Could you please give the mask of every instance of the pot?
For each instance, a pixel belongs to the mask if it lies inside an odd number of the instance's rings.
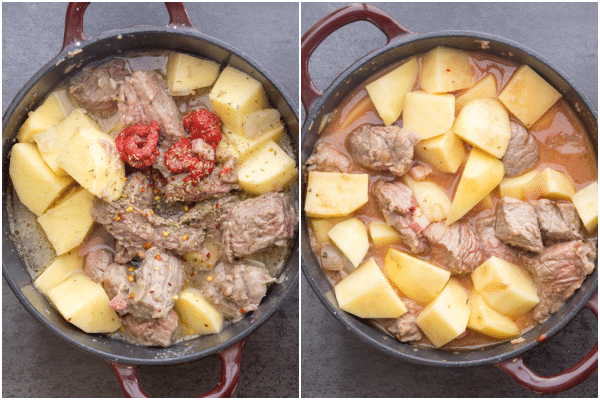
[[[594,144],[597,145],[598,131],[596,110],[577,85],[542,56],[520,44],[500,37],[484,33],[461,31],[450,31],[416,34],[399,23],[383,11],[371,5],[361,4],[345,7],[334,12],[321,20],[302,36],[301,69],[301,99],[306,112],[306,117],[302,130],[302,166],[306,163],[318,138],[318,132],[321,122],[352,90],[366,79],[387,66],[415,54],[423,53],[439,45],[494,54],[521,64],[528,64],[562,93],[565,99],[576,109]],[[488,348],[454,353],[422,348],[415,351],[414,346],[401,343],[340,309],[330,284],[322,272],[318,262],[310,247],[305,214],[303,214],[302,234],[302,267],[304,275],[317,296],[332,315],[354,335],[387,354],[412,363],[438,367],[463,367],[487,365],[495,365],[508,373],[519,383],[531,390],[542,393],[554,393],[570,388],[584,380],[597,370],[597,344],[576,366],[556,376],[544,377],[537,375],[523,363],[521,355],[557,333],[584,307],[590,308],[597,316],[597,269],[586,280],[580,289],[567,302],[563,307],[543,324],[522,335],[524,341],[517,343],[506,342]],[[377,27],[386,37],[387,43],[358,60],[334,80],[325,91],[318,90],[312,80],[307,66],[314,50],[328,37],[345,25],[357,21],[368,21]],[[302,203],[306,194],[306,179],[302,179]]]
[[[222,363],[220,382],[214,389],[206,394],[212,396],[230,396],[235,389],[239,378],[243,341],[273,314],[296,288],[299,275],[298,260],[298,237],[295,242],[291,256],[282,271],[277,284],[270,287],[267,296],[257,310],[238,323],[228,325],[221,333],[182,342],[165,349],[144,347],[104,337],[85,334],[64,321],[43,295],[35,290],[23,255],[19,253],[20,243],[15,243],[11,230],[11,215],[16,201],[8,173],[3,178],[3,276],[19,300],[37,320],[66,342],[86,352],[107,360],[112,364],[125,394],[131,396],[144,395],[137,382],[136,369],[138,365],[166,365],[183,363],[200,359],[210,355],[218,356]],[[249,57],[228,45],[197,30],[191,21],[182,3],[166,3],[170,19],[168,25],[155,27],[136,27],[107,32],[90,38],[84,34],[83,18],[88,3],[70,3],[67,10],[63,45],[59,54],[34,75],[19,92],[3,116],[3,171],[8,171],[9,160],[8,155],[18,129],[30,111],[38,106],[45,95],[60,82],[74,75],[85,66],[132,50],[151,49],[176,50],[210,58],[222,64],[229,64],[253,76],[263,84],[273,106],[279,110],[286,124],[294,144],[298,149],[298,118],[292,100],[266,70]]]

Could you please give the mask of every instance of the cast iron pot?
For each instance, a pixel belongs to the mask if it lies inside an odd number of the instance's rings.
[[[562,93],[564,98],[573,106],[596,147],[598,132],[596,111],[577,85],[541,56],[520,44],[495,36],[479,32],[451,31],[417,34],[410,31],[380,9],[370,5],[360,4],[345,7],[334,12],[321,20],[303,35],[301,54],[301,97],[307,116],[302,129],[302,154],[301,165],[305,164],[319,136],[318,131],[321,122],[352,90],[366,79],[387,66],[415,54],[423,53],[439,45],[492,54],[530,66]],[[339,308],[332,287],[322,271],[317,260],[310,247],[305,214],[303,212],[302,237],[302,268],[306,278],[321,301],[340,323],[364,341],[384,352],[405,361],[432,366],[461,367],[493,364],[510,374],[516,381],[531,390],[542,393],[555,393],[572,387],[584,380],[597,370],[597,345],[576,365],[560,374],[550,377],[538,376],[524,364],[520,355],[557,333],[584,307],[588,307],[597,315],[597,287],[598,269],[586,279],[583,285],[566,303],[563,307],[543,324],[522,335],[524,341],[520,343],[505,342],[489,348],[457,353],[421,348],[417,352],[414,345],[402,343]],[[312,53],[324,39],[340,28],[355,21],[369,21],[387,36],[387,44],[358,60],[338,77],[324,92],[316,88],[309,74],[308,63]],[[302,181],[302,210],[306,193],[306,179]]]
[[[70,3],[67,9],[63,47],[59,54],[32,77],[11,103],[3,117],[3,135],[2,139],[3,165],[2,193],[3,199],[3,275],[16,296],[33,316],[54,333],[72,345],[93,355],[104,358],[112,364],[125,394],[131,397],[145,396],[138,384],[136,372],[137,365],[166,365],[183,363],[200,359],[210,355],[219,355],[222,364],[220,383],[204,396],[231,396],[239,379],[242,349],[245,338],[269,318],[283,303],[296,286],[299,278],[298,251],[298,239],[297,235],[291,254],[278,279],[278,283],[270,287],[266,297],[257,310],[238,323],[229,325],[220,333],[178,343],[168,348],[144,347],[101,336],[86,334],[66,322],[41,293],[34,289],[24,256],[18,252],[22,243],[16,242],[11,230],[11,216],[16,199],[8,173],[10,147],[15,142],[18,129],[28,115],[57,84],[75,74],[84,66],[133,51],[150,50],[173,50],[210,58],[224,65],[231,65],[251,75],[263,84],[272,105],[279,110],[287,126],[295,147],[299,148],[297,111],[281,86],[259,64],[232,47],[200,32],[193,25],[182,3],[166,3],[170,18],[169,24],[164,27],[135,27],[108,32],[89,38],[83,34],[83,16],[88,3]]]

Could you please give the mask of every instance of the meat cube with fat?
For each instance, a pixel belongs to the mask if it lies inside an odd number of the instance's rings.
[[[394,227],[401,237],[403,242],[415,253],[423,253],[428,247],[427,241],[422,232],[428,226],[430,222],[417,205],[414,195],[411,189],[400,182],[396,181],[389,182],[383,179],[378,179],[371,187],[371,191],[374,195],[387,223]]]
[[[422,339],[423,334],[419,327],[416,325],[415,320],[418,315],[421,311],[423,307],[415,301],[408,298],[402,298],[403,301],[407,309],[407,312],[397,319],[376,319],[376,322],[385,328],[389,332],[393,334],[397,339],[403,342],[408,342]]]
[[[420,137],[415,133],[399,127],[395,125],[383,126],[375,126],[370,124],[366,124],[359,127],[350,133],[347,140],[347,146],[350,154],[355,162],[364,167],[377,171],[388,171],[397,176],[401,176],[407,173],[412,163],[414,146],[420,141]]]
[[[509,141],[507,149],[502,159],[506,177],[514,177],[522,174],[535,166],[538,160],[539,153],[536,140],[533,135],[529,134],[524,126],[514,121],[510,121],[511,133],[511,137]]]
[[[237,182],[237,174],[235,169],[225,169],[224,166],[217,165],[211,173],[203,179],[196,183],[192,184],[189,179],[189,173],[183,173],[171,176],[164,182],[158,182],[157,189],[163,193],[166,201],[169,203],[180,201],[187,202],[198,202],[206,199],[222,197],[233,191],[240,190],[241,186]],[[235,163],[235,159],[231,159],[230,163]]]
[[[558,242],[582,239],[583,237],[580,231],[581,227],[580,219],[572,202],[562,201],[555,202],[547,199],[541,199],[539,200],[533,200],[528,202],[535,208],[538,217],[538,221],[544,244],[548,245]]]
[[[442,223],[433,223],[426,228],[423,233],[428,240],[431,247],[431,261],[455,275],[463,275],[471,272],[487,259],[486,255],[479,241],[478,235],[465,223],[460,222],[456,222],[448,226]]]
[[[115,239],[102,227],[98,227],[80,246],[78,252],[80,256],[85,257],[84,272],[89,278],[98,283],[102,282],[104,273],[107,268],[114,260],[115,248]]]
[[[229,219],[223,223],[222,244],[222,252],[226,259],[231,261],[235,258],[243,257],[267,248],[273,245],[282,247],[287,245],[289,239],[293,238],[296,222],[295,210],[284,193],[270,192],[238,203],[231,211]]]
[[[268,274],[267,269],[257,266],[246,265],[242,263],[234,264],[220,262],[215,268],[213,278],[204,289],[203,294],[207,301],[211,302],[220,312],[226,316],[235,320],[241,318],[245,313],[256,310],[262,299],[266,294],[267,286],[276,280]]]
[[[523,201],[509,197],[502,197],[497,205],[495,231],[497,237],[506,243],[532,252],[539,253],[543,250],[543,244],[536,211],[533,206]]]
[[[587,275],[591,274],[594,270],[597,250],[597,242],[590,240],[575,240],[569,242],[557,243],[547,248],[539,255],[524,258],[525,263],[533,278],[540,302],[533,310],[533,317],[539,324],[560,308],[567,299],[571,297],[576,290],[580,288]]]
[[[511,263],[519,263],[519,249],[505,243],[496,236],[495,231],[495,224],[496,218],[492,216],[485,218],[480,218],[476,223],[476,230],[479,236],[481,246],[486,255],[486,259],[492,256],[495,256]]]
[[[177,335],[178,321],[178,316],[175,310],[171,309],[165,317],[149,320],[141,320],[137,319],[131,315],[126,315],[122,318],[122,322],[124,329],[123,335],[128,341],[145,346],[156,346],[167,347],[171,346]]]
[[[89,110],[107,110],[115,107],[117,103],[116,99],[120,85],[124,83],[126,78],[129,74],[126,68],[126,63],[124,59],[118,58],[109,61],[97,67],[85,69],[69,81],[69,92],[77,101],[79,106]]]
[[[316,144],[312,156],[306,161],[307,171],[336,172],[344,173],[350,171],[351,164],[349,159],[332,145],[326,142],[320,142]]]

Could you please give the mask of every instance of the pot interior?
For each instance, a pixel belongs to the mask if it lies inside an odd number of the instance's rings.
[[[29,111],[34,110],[49,92],[62,81],[79,72],[82,67],[113,57],[135,52],[161,50],[174,50],[212,59],[224,65],[230,65],[247,73],[262,83],[273,106],[279,110],[287,126],[295,151],[295,157],[299,160],[299,128],[297,112],[281,86],[271,78],[265,70],[248,57],[227,45],[200,33],[194,29],[165,27],[141,27],[108,32],[75,45],[61,53],[38,72],[19,93],[7,110],[3,118],[3,180],[2,184],[3,202],[3,274],[16,295],[32,315],[53,332],[80,349],[109,360],[127,364],[174,364],[198,359],[222,350],[242,340],[274,313],[296,286],[299,275],[297,234],[289,257],[278,278],[277,283],[271,286],[258,309],[236,324],[229,324],[218,334],[199,337],[177,343],[168,348],[144,347],[98,335],[86,334],[66,322],[41,293],[34,288],[27,263],[27,250],[22,243],[15,243],[11,229],[11,217],[24,208],[16,197],[8,173],[10,147],[15,142],[18,129],[25,120]]]
[[[527,64],[561,92],[563,96],[575,111],[588,132],[597,154],[598,132],[597,111],[573,81],[559,71],[548,61],[528,48],[511,41],[483,33],[449,31],[426,34],[405,35],[359,60],[337,78],[308,112],[302,131],[302,152],[301,165],[305,165],[319,137],[319,128],[323,120],[350,94],[352,90],[368,78],[393,63],[414,55],[426,52],[438,46],[443,46],[495,55],[519,64]],[[368,323],[341,310],[338,305],[332,287],[322,271],[318,261],[311,249],[305,214],[302,213],[302,266],[304,274],[317,295],[326,307],[344,326],[366,342],[390,355],[415,363],[439,366],[469,366],[495,363],[512,358],[537,345],[539,336],[550,338],[569,322],[593,294],[597,288],[598,272],[597,268],[562,308],[541,325],[535,327],[521,336],[524,340],[517,343],[505,342],[486,348],[456,352],[443,351],[400,342],[391,336],[380,331]],[[306,194],[306,179],[302,179],[301,207],[303,211]]]

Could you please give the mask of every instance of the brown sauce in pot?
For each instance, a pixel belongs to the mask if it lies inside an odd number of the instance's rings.
[[[561,98],[528,130],[538,141],[539,159],[533,170],[542,170],[549,167],[564,172],[570,179],[578,191],[597,180],[597,161],[593,145],[585,129],[570,106]],[[351,131],[364,124],[383,125],[383,120],[379,116],[365,88],[368,84],[407,61],[403,59],[371,77],[356,88],[349,95],[329,116],[328,122],[322,129],[318,142],[323,141],[332,145],[349,159],[353,171],[357,173],[368,173],[371,184],[382,176],[391,179],[395,178],[391,173],[368,170],[354,163],[345,145],[346,138]],[[470,62],[475,69],[475,80],[478,81],[490,72],[496,77],[498,94],[502,91],[519,65],[495,56],[469,52]],[[445,345],[440,349],[452,351],[475,349],[495,344],[502,341],[467,329],[465,333]],[[464,168],[464,163],[455,174],[442,172],[434,168],[426,180],[434,182],[444,190],[451,200]],[[483,201],[468,212],[461,220],[467,222],[473,229],[478,219],[494,215],[495,205],[500,197],[497,188],[492,193],[493,207]],[[374,196],[369,192],[369,202],[346,218],[357,217],[367,224],[374,221],[385,222],[384,217],[378,206]],[[374,257],[381,267],[389,247],[412,253],[409,247],[400,242],[390,246],[375,247],[372,243],[365,258]],[[515,321],[523,333],[532,328],[534,324],[531,312],[516,317]],[[321,246],[315,237],[309,221],[309,229],[312,249],[315,254],[320,254]],[[456,277],[468,292],[473,288],[470,274],[463,277]],[[434,347],[424,334],[422,339],[413,343],[427,347]],[[417,256],[429,262],[431,256],[426,252]],[[380,324],[370,321],[375,327],[389,334]],[[427,163],[415,155],[412,162]],[[417,59],[421,70],[423,55],[418,55]],[[413,90],[419,89],[419,78]],[[402,127],[401,119],[395,123]],[[510,119],[516,119],[509,111]],[[472,147],[466,143],[468,151]]]

